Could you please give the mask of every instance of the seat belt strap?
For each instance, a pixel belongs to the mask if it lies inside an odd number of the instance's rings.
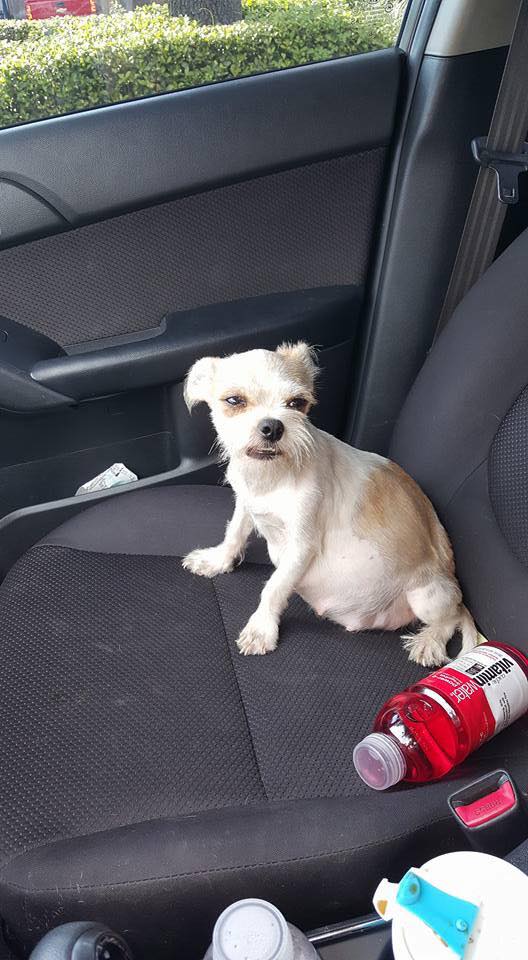
[[[493,261],[508,205],[518,201],[518,174],[528,170],[528,144],[524,143],[528,128],[528,0],[521,0],[518,14],[487,138],[477,137],[472,143],[472,152],[480,167],[446,294],[435,333],[435,340],[464,296]]]

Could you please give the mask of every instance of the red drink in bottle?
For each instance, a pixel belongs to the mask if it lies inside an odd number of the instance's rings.
[[[528,709],[528,658],[513,647],[495,643],[486,643],[463,655],[391,699],[382,708],[375,719],[374,730],[355,747],[353,758],[358,775],[372,788],[380,790],[390,787],[401,781],[424,782],[440,779],[485,742],[523,715]]]

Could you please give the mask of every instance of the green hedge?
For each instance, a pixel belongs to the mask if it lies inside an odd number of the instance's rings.
[[[26,40],[32,36],[35,38],[42,33],[42,28],[46,21],[15,20],[0,20],[0,42],[5,40],[13,42]],[[46,22],[57,24],[58,18],[54,18],[53,21]]]
[[[200,26],[187,18],[171,18],[167,6],[155,5],[137,8],[134,12],[82,18],[69,17],[44,21],[4,21],[0,23],[0,126],[41,118],[148,95],[375,49],[393,44],[398,22],[394,3],[373,4],[371,0],[243,0],[243,19],[231,25]]]

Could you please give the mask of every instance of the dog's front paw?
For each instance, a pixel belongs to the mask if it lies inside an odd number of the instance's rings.
[[[197,549],[191,552],[182,560],[182,564],[185,569],[197,575],[208,577],[212,577],[232,570],[234,563],[233,559],[226,555],[225,551],[220,547],[211,547],[213,548]]]
[[[263,655],[276,649],[278,638],[278,624],[274,621],[257,612],[252,615],[252,616],[240,634],[237,641],[237,645],[241,653],[245,655]]]
[[[449,662],[445,644],[436,640],[430,636],[422,636],[423,631],[416,635],[406,635],[402,636],[404,648],[408,653],[410,660],[424,667],[439,667],[444,665]]]

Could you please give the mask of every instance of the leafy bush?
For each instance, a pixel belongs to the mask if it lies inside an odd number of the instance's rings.
[[[56,18],[42,21],[0,21],[0,126],[46,117],[124,100],[366,51],[394,43],[397,21],[392,4],[375,5],[366,0],[243,0],[244,19],[229,25],[201,26],[187,18],[171,18],[167,6],[155,5],[106,16]]]
[[[22,41],[34,36],[38,36],[42,31],[42,27],[46,21],[16,20],[0,20],[0,41]],[[54,18],[53,21],[55,24],[58,18]]]

